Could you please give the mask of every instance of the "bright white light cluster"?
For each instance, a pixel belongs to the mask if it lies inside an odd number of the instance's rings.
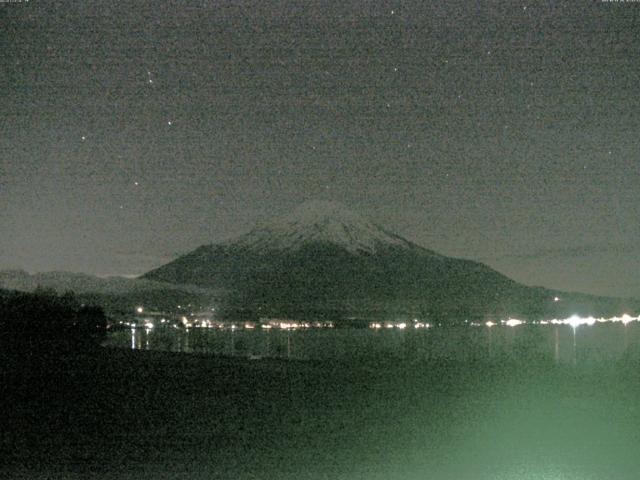
[[[273,328],[286,330],[320,328],[334,328],[333,322],[325,321],[305,322],[281,319],[262,319],[258,322],[229,323],[205,318],[190,318],[181,315],[180,322],[184,328],[192,328],[242,329],[251,330],[258,328],[269,330]],[[617,317],[603,318],[573,316],[562,319],[540,320],[530,321],[513,318],[497,321],[489,320],[483,323],[477,322],[464,322],[473,327],[493,327],[499,325],[514,327],[527,324],[536,325],[566,325],[576,328],[583,325],[591,326],[597,323],[620,323],[626,325],[632,322],[640,321],[640,316],[632,316],[627,314]],[[370,322],[368,326],[372,329],[396,329],[400,330],[411,329],[429,329],[434,325],[414,318],[412,322],[402,321]],[[151,318],[146,318],[141,322],[129,322],[119,321],[120,325],[129,326],[133,329],[141,327],[148,329],[154,329],[155,323]],[[163,318],[159,322],[163,324],[170,322]],[[177,324],[172,324],[173,328],[178,328]]]
[[[574,328],[583,325],[591,326],[596,323],[614,323],[619,322],[625,325],[635,321],[640,321],[640,316],[635,317],[625,314],[619,317],[603,318],[595,318],[591,316],[587,317],[581,317],[576,315],[563,319],[554,319],[528,322],[523,320],[514,319],[502,320],[501,324],[512,327],[528,323],[532,324],[549,325],[568,325]],[[489,321],[484,324],[489,327],[490,327],[496,324],[493,322]]]
[[[430,328],[432,326],[428,323],[421,322],[416,319],[410,324],[406,322],[383,322],[385,323],[377,322],[373,322],[369,324],[369,328],[374,329],[380,329],[384,328],[389,329],[398,329],[403,330],[410,327],[412,325],[414,329]]]
[[[334,326],[333,322],[327,321],[304,322],[291,320],[271,319],[261,319],[261,329],[270,329],[272,328],[288,330],[296,329],[325,328],[333,328]],[[246,323],[244,328],[247,328]]]
[[[563,319],[557,319],[534,321],[530,321],[513,318],[499,321],[499,322],[490,320],[483,323],[475,322],[464,322],[474,327],[484,326],[489,327],[500,325],[511,327],[515,327],[528,324],[535,325],[568,325],[574,328],[583,325],[591,326],[597,323],[612,323],[619,322],[625,325],[631,322],[640,321],[640,316],[636,317],[625,314],[619,317],[613,317],[609,318],[581,317],[576,315]],[[395,322],[389,321],[387,322],[373,322],[369,323],[369,328],[374,330],[383,329],[403,329],[408,328],[411,324],[403,322]],[[428,323],[424,323],[414,319],[413,324],[414,329],[429,328],[433,326]]]
[[[526,322],[516,319],[511,319],[511,318],[503,322],[506,325],[510,327],[513,327],[518,326]]]

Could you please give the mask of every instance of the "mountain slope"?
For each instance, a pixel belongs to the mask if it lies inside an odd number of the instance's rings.
[[[292,212],[235,239],[202,247],[144,275],[144,279],[228,289],[232,293],[227,299],[228,310],[233,314],[243,311],[253,315],[360,316],[401,314],[439,318],[481,318],[487,315],[507,315],[541,316],[571,307],[573,312],[597,313],[615,307],[615,302],[585,295],[562,296],[568,300],[561,305],[554,304],[553,298],[558,292],[521,285],[481,263],[442,256],[391,233],[338,204],[329,202],[311,202],[302,205]]]

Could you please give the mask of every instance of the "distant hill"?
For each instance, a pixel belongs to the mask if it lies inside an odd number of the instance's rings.
[[[33,292],[37,289],[49,289],[59,294],[71,291],[81,299],[89,303],[93,303],[103,306],[108,313],[113,313],[121,311],[131,311],[137,305],[145,305],[155,309],[173,310],[178,304],[206,304],[220,296],[222,292],[215,292],[209,289],[196,286],[182,285],[174,285],[164,282],[118,277],[103,278],[81,273],[61,272],[50,272],[30,274],[21,270],[6,270],[0,272],[0,288],[29,292]]]
[[[377,225],[339,204],[331,202],[307,202],[287,215],[255,228],[247,234],[225,242],[204,246],[142,276],[146,280],[227,289],[230,293],[226,300],[229,314],[270,315],[370,317],[374,316],[405,315],[437,319],[472,319],[513,316],[532,318],[578,314],[604,315],[618,313],[637,307],[632,301],[580,294],[573,294],[519,284],[487,266],[475,261],[447,257],[413,243]]]

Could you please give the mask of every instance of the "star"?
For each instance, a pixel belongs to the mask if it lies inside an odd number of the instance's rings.
[[[168,122],[167,120],[167,123],[170,127],[172,125],[172,121],[170,119]]]
[[[139,182],[135,181],[134,184],[135,186],[139,186]]]
[[[83,135],[81,138],[82,141],[85,141],[86,140],[86,136]]]

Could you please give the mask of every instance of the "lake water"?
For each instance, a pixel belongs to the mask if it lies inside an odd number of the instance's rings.
[[[337,329],[333,328],[284,330],[280,329],[177,329],[173,328],[129,329],[110,333],[104,345],[123,348],[259,358],[280,358],[296,360],[330,360],[347,361],[361,359],[383,359],[409,361],[444,359],[467,361],[477,359],[543,359],[562,364],[590,364],[638,357],[640,349],[640,323],[598,323],[594,325],[582,325],[575,328],[569,325],[523,325],[512,327],[501,325],[491,326],[415,329]]]
[[[105,348],[95,354],[69,358],[41,378],[42,387],[34,388],[30,396],[14,396],[7,404],[5,441],[0,443],[0,459],[5,448],[16,459],[10,471],[0,463],[0,478],[92,480],[209,480],[213,479],[342,480],[638,480],[640,460],[640,322],[581,325],[505,325],[446,328],[314,329],[221,329],[160,327],[110,332]],[[14,378],[20,393],[28,378],[0,364],[2,379]],[[228,357],[275,357],[309,361],[246,361]],[[186,352],[200,355],[167,355],[130,349]]]

